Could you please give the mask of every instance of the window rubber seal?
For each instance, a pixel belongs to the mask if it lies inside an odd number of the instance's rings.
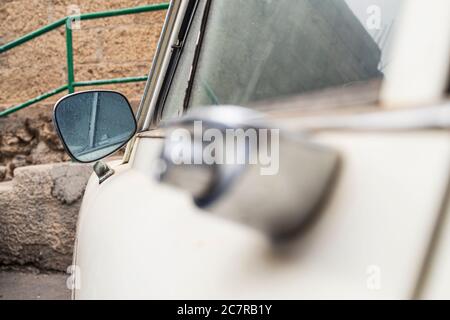
[[[183,114],[188,110],[194,82],[196,74],[202,47],[207,25],[212,0],[207,0],[205,7],[204,13],[202,19],[198,40],[195,51],[194,56],[193,62],[191,68],[191,73],[188,82],[188,86],[187,86],[184,100],[183,105]]]
[[[178,33],[178,37],[176,43],[171,46],[171,50],[173,50],[162,86],[161,90],[158,97],[157,102],[158,109],[156,117],[156,123],[160,122],[167,97],[175,75],[186,41],[187,37],[198,7],[200,0],[190,0],[187,10],[180,29]]]

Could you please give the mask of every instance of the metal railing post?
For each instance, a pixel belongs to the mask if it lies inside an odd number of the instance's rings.
[[[74,76],[73,53],[73,46],[72,25],[73,17],[67,17],[65,26],[66,38],[67,63],[67,82],[68,92],[70,93],[74,93],[74,87],[73,83],[75,82]]]

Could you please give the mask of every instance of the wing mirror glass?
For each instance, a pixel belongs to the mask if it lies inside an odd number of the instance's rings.
[[[137,125],[131,106],[126,97],[117,92],[111,91],[86,91],[69,95],[63,98],[56,103],[54,110],[54,124],[66,150],[73,159],[79,162],[87,163],[99,160],[115,152],[125,145],[136,133]]]

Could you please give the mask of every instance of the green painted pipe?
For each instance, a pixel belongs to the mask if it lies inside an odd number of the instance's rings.
[[[66,20],[66,18],[62,18],[50,24],[36,30],[24,36],[20,37],[17,39],[2,46],[0,46],[0,54],[5,52],[13,48],[31,40],[37,37],[55,29],[65,24]]]
[[[65,85],[58,88],[43,94],[26,102],[16,106],[0,111],[0,118],[8,115],[18,111],[31,105],[38,102],[48,98],[52,96],[62,92],[68,89],[67,85]]]
[[[139,77],[129,77],[110,79],[97,80],[74,82],[72,84],[73,88],[80,87],[92,86],[103,85],[118,84],[125,83],[140,82],[147,81],[148,77],[146,76]],[[22,104],[0,111],[0,118],[6,116],[29,106],[52,96],[61,92],[69,89],[67,84],[63,86],[58,88],[28,101]]]
[[[74,82],[73,85],[75,87],[83,87],[88,86],[105,85],[114,84],[127,83],[136,82],[147,81],[148,77],[147,76],[144,76],[140,77],[132,77],[118,78],[112,79],[96,80],[86,81]]]
[[[39,36],[55,29],[65,24],[68,18],[79,18],[82,20],[87,20],[124,15],[164,10],[169,8],[169,3],[162,3],[160,4],[156,4],[130,8],[99,12],[82,14],[78,16],[66,17],[60,19],[54,22],[32,32],[2,46],[0,46],[0,54],[31,40]]]
[[[82,20],[86,20],[102,18],[118,16],[123,15],[134,14],[154,11],[165,10],[169,8],[169,3],[160,3],[162,4],[157,4],[141,6],[139,7],[120,9],[101,12],[88,13],[73,17],[79,18],[78,17]]]
[[[67,81],[68,92],[70,93],[74,93],[74,88],[73,84],[75,81],[74,74],[73,53],[73,47],[72,26],[72,20],[73,19],[69,18],[66,21],[65,30],[66,38],[66,42],[67,64]]]

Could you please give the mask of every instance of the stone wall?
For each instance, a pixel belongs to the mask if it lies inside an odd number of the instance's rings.
[[[35,108],[32,114],[27,112],[23,115],[16,115],[6,118],[0,118],[0,183],[3,181],[8,181],[13,178],[15,169],[21,167],[29,165],[50,163],[66,161],[70,160],[69,156],[65,153],[62,145],[54,129],[50,112],[52,106],[48,105],[42,105]]]
[[[77,81],[133,76],[142,76],[148,73],[166,11],[160,11],[95,20],[81,21],[79,30],[73,30],[75,75]],[[0,108],[20,103],[66,83],[66,52],[64,27],[60,28],[0,55]],[[4,44],[16,38],[63,17],[77,9],[83,13],[130,7],[168,1],[158,0],[2,0],[0,4],[0,43]],[[142,92],[144,83],[108,86],[121,91],[131,98],[137,98]],[[56,102],[56,96],[50,100]]]
[[[146,75],[149,71],[166,12],[158,11],[96,20],[80,21],[80,29],[73,29],[75,81]],[[0,55],[0,110],[24,102],[45,92],[65,84],[67,79],[65,35],[64,28],[60,28]],[[58,162],[68,160],[54,131],[51,119],[52,106],[65,92],[0,120],[0,182],[12,179],[15,168],[28,165]],[[0,0],[0,44],[4,44],[78,10],[83,13],[131,7],[168,1],[162,0]],[[135,105],[140,101],[145,82],[111,85],[101,87],[123,92]]]

